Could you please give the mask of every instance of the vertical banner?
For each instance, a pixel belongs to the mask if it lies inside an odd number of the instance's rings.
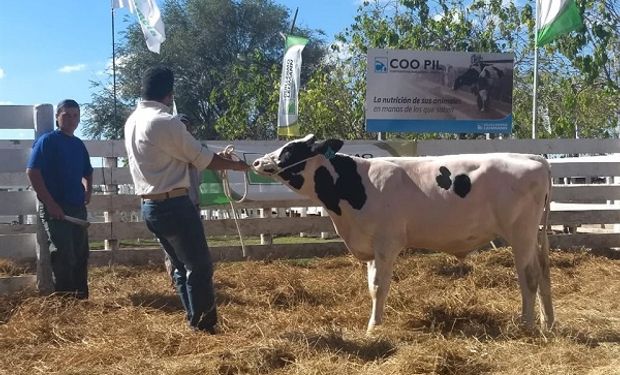
[[[288,35],[286,39],[286,50],[283,61],[280,90],[280,95],[278,111],[278,136],[300,136],[299,125],[297,124],[298,114],[298,94],[300,82],[300,75],[302,59],[302,52],[305,46],[308,42],[308,39],[301,37]]]
[[[132,13],[136,15],[144,35],[147,47],[151,51],[155,53],[160,53],[160,46],[165,40],[165,29],[158,6],[154,0],[112,0],[112,8],[126,8]]]

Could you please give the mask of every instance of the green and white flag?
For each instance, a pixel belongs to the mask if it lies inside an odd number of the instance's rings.
[[[286,36],[286,50],[283,61],[280,90],[280,95],[278,113],[278,136],[300,136],[299,125],[296,123],[298,118],[298,94],[300,82],[300,75],[302,59],[302,52],[305,46],[308,42],[308,39],[296,36]]]
[[[165,27],[163,22],[161,19],[160,11],[155,0],[112,0],[112,8],[126,8],[132,13],[136,15],[144,35],[147,47],[151,51],[155,53],[160,53],[160,46],[165,40]]]
[[[538,10],[538,22],[537,43],[538,47],[550,42],[559,36],[577,29],[583,26],[583,20],[574,0],[537,0]]]

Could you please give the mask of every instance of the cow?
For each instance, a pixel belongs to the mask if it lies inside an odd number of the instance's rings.
[[[502,70],[496,67],[486,64],[479,63],[471,65],[469,69],[455,79],[453,86],[453,90],[456,90],[464,85],[470,85],[473,93],[476,95],[478,108],[480,112],[484,112],[488,110],[488,104],[490,100],[489,95],[491,90],[497,86],[499,81],[503,76]]]
[[[462,260],[467,254],[499,236],[512,245],[522,300],[522,322],[532,330],[535,321],[534,306],[537,292],[541,303],[541,319],[550,328],[554,321],[549,272],[549,245],[545,229],[548,220],[551,184],[550,166],[544,157],[536,155],[501,153],[431,157],[386,157],[367,159],[339,153],[344,141],[336,139],[317,141],[312,133],[302,139],[294,140],[254,161],[252,167],[257,174],[273,177],[295,191],[327,209],[336,231],[354,256],[367,263],[368,285],[373,305],[367,328],[368,333],[383,322],[384,308],[393,272],[394,262],[401,251],[410,247],[443,251]],[[543,223],[543,230],[539,232],[539,223]]]

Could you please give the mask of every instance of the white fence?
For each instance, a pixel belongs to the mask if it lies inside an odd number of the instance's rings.
[[[552,193],[553,204],[550,224],[571,227],[583,226],[573,233],[552,235],[550,239],[553,247],[563,248],[582,246],[589,248],[620,247],[620,233],[609,229],[620,222],[620,206],[609,204],[620,199],[620,186],[617,182],[620,175],[620,156],[620,141],[587,139],[573,140],[483,140],[396,142],[353,141],[345,143],[359,151],[369,147],[384,149],[395,155],[436,155],[466,153],[515,152],[545,154],[552,163],[552,173],[555,182]],[[135,195],[119,194],[119,186],[132,184],[128,169],[118,161],[126,156],[123,141],[84,141],[91,156],[104,161],[94,170],[94,184],[101,186],[104,193],[94,195],[88,209],[92,218],[102,218],[89,227],[90,241],[105,241],[107,250],[92,251],[91,263],[98,264],[110,262],[142,262],[146,259],[161,259],[161,250],[120,249],[119,242],[141,239],[153,239],[152,235],[141,221],[137,221],[140,201]],[[0,258],[7,258],[17,261],[34,261],[38,254],[45,259],[46,248],[35,216],[37,204],[34,192],[28,189],[29,184],[24,170],[33,140],[0,140],[0,216],[4,221],[0,223]],[[300,197],[296,199],[245,202],[236,208],[263,210],[263,217],[251,217],[240,220],[241,232],[246,236],[266,234],[278,235],[304,232],[311,233],[335,233],[330,219],[324,216],[290,217],[279,215],[271,217],[272,208],[280,208],[279,213],[290,207],[307,207],[316,205]],[[303,257],[342,253],[346,250],[341,242],[325,242],[288,245],[274,244],[247,246],[247,255],[251,258]],[[30,106],[0,106],[0,128],[19,129],[50,129],[51,109],[50,105],[34,109]],[[205,220],[205,227],[209,236],[236,235],[236,228],[232,219]],[[237,260],[243,259],[240,246],[211,247],[214,259]],[[283,141],[260,142],[261,148],[274,149],[281,146]],[[236,148],[252,148],[257,142],[234,142]],[[608,155],[603,157],[559,158],[567,155]],[[39,281],[50,278],[45,269],[39,269]],[[219,149],[230,142],[207,142]],[[31,276],[28,281],[18,280],[13,282],[29,284],[35,279]],[[563,184],[559,182],[576,182],[579,177],[584,183]],[[585,226],[589,226],[595,230],[584,231]],[[207,209],[229,208],[213,206]],[[590,183],[593,179],[600,183]]]

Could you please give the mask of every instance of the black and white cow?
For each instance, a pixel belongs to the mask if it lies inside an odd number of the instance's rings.
[[[366,159],[338,153],[344,141],[333,139],[317,142],[312,134],[302,139],[289,142],[281,148],[258,159],[253,164],[253,168],[258,174],[275,177],[294,190],[326,208],[337,232],[353,255],[367,263],[369,292],[372,298],[372,311],[368,325],[368,332],[381,323],[392,276],[394,263],[401,250],[408,248],[423,248],[443,251],[462,259],[471,251],[500,236],[512,245],[522,297],[522,320],[530,328],[534,323],[534,305],[537,291],[542,305],[541,317],[550,327],[554,320],[551,297],[547,238],[545,230],[539,232],[539,223],[547,224],[551,184],[549,163],[541,156],[521,154],[499,154],[459,155],[435,157],[397,157]]]
[[[492,90],[497,86],[499,81],[503,76],[502,70],[492,65],[478,63],[472,65],[469,69],[455,79],[453,86],[453,91],[465,85],[469,85],[472,89],[472,92],[476,95],[478,108],[482,112],[486,111],[488,107],[490,91]]]

